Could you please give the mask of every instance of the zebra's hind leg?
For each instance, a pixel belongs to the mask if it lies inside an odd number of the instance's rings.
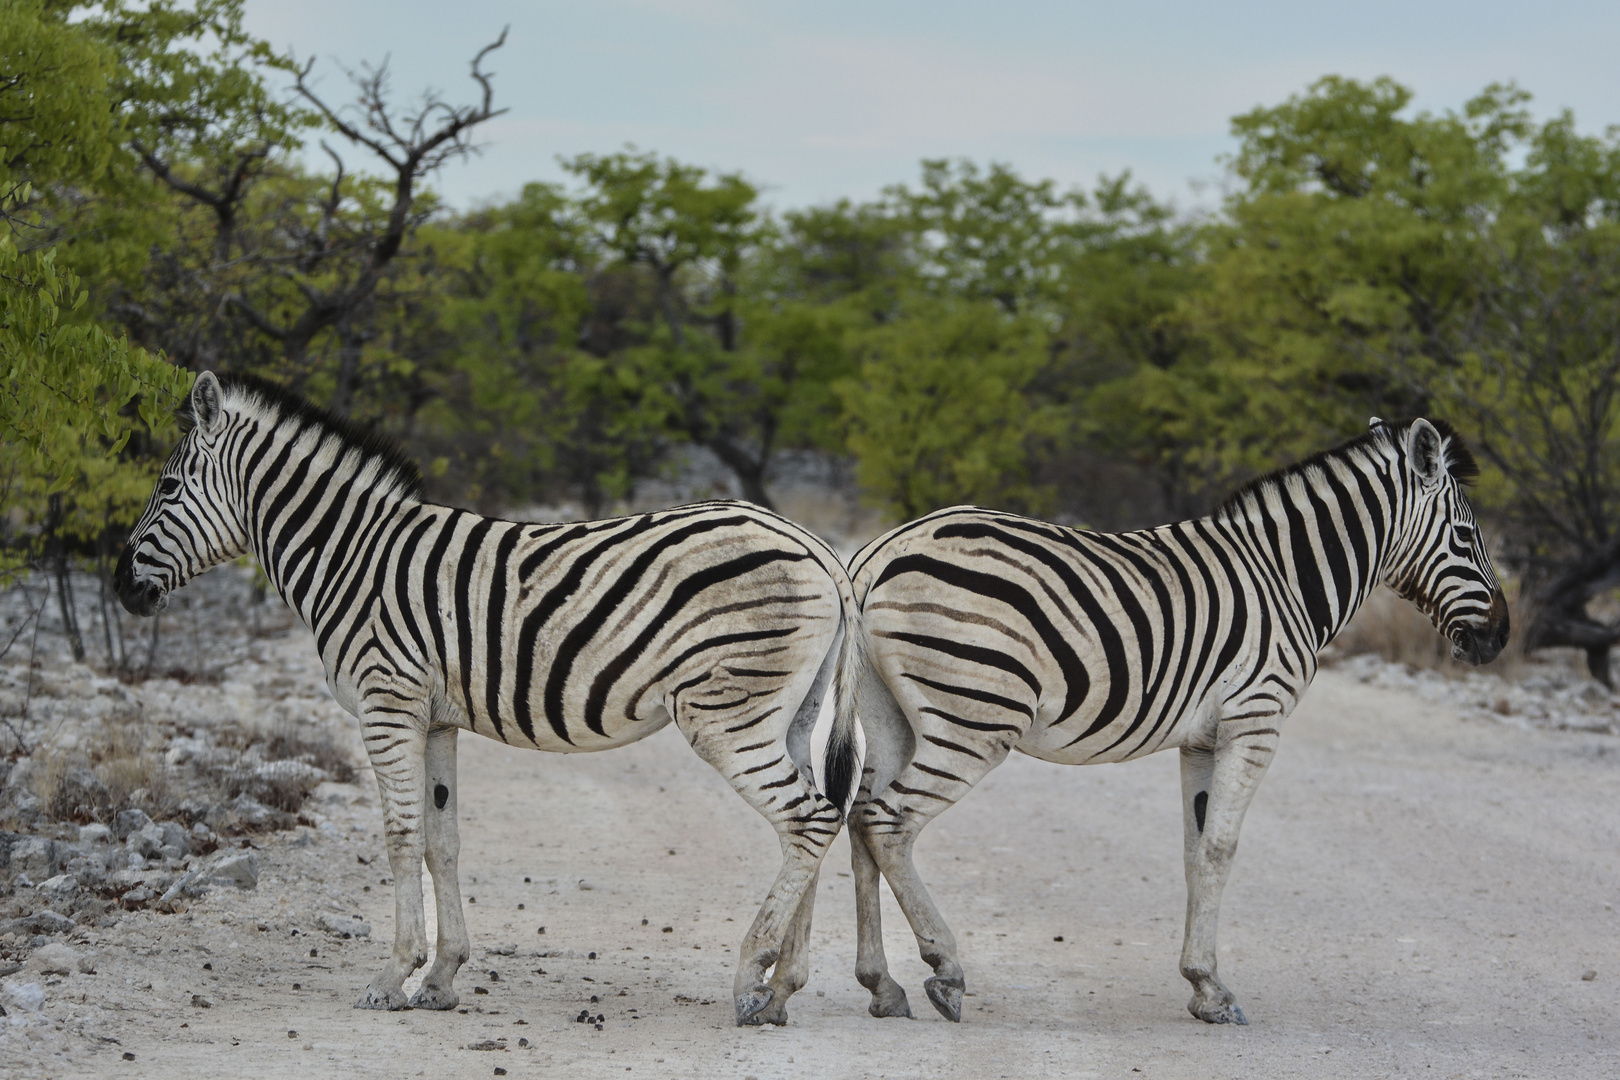
[[[767,813],[781,840],[784,863],[740,947],[734,989],[737,1025],[745,1025],[771,1005],[780,991],[789,991],[786,980],[779,988],[765,983],[765,972],[782,958],[790,921],[798,916],[802,898],[815,880],[822,859],[839,828],[839,811],[794,773],[797,788],[787,786],[780,813]],[[776,1022],[786,1022],[784,1013]],[[743,792],[753,802],[751,792]]]
[[[884,805],[880,799],[865,808],[868,812],[851,825],[864,833],[864,843],[886,878],[916,937],[921,957],[936,973],[924,983],[925,991],[938,1012],[951,1022],[959,1022],[966,977],[959,961],[955,939],[933,902],[912,861],[912,851],[917,833],[927,821],[905,816],[892,823],[877,823],[884,814],[876,807]]]
[[[457,791],[456,748],[458,729],[452,726],[430,730],[426,747],[428,803],[425,812],[425,861],[433,882],[438,932],[435,959],[422,984],[409,1001],[412,1008],[448,1010],[459,1005],[459,996],[452,987],[454,976],[469,957],[470,946],[460,899],[458,873],[459,839],[457,823]]]
[[[428,959],[421,877],[424,849],[422,815],[424,796],[425,722],[418,726],[393,713],[365,715],[362,721],[363,738],[378,783],[383,809],[386,842],[395,895],[395,939],[390,959],[357,1002],[355,1008],[398,1010],[408,1007],[403,981]]]
[[[856,979],[873,995],[867,1011],[874,1017],[913,1017],[905,991],[890,975],[882,942],[881,919],[880,872],[859,829],[851,828],[849,832],[856,899],[857,934]]]
[[[809,942],[815,897],[819,882],[819,868],[803,893],[793,917],[788,925],[780,952],[768,983],[772,996],[770,1003],[746,1022],[752,1025],[774,1024],[779,1026],[787,1024],[786,1004],[788,999],[807,983],[809,972]]]

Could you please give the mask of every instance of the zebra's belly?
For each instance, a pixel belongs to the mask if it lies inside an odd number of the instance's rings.
[[[1085,765],[1131,760],[1163,750],[1189,745],[1213,744],[1222,711],[1225,684],[1217,680],[1213,685],[1203,685],[1172,696],[1168,694],[1150,702],[1146,708],[1129,708],[1107,725],[1081,739],[1099,717],[1095,702],[1088,701],[1092,708],[1060,722],[1057,717],[1041,715],[1015,748],[1026,754],[1055,763]]]
[[[476,722],[461,721],[458,726],[484,736],[518,747],[554,753],[582,753],[613,749],[631,744],[655,733],[672,722],[669,713],[661,707],[650,711],[646,718],[636,721],[603,722],[601,735],[584,728],[582,724],[569,725],[568,737],[559,734],[548,725],[537,725],[532,728],[532,737],[524,732],[511,715],[505,716],[498,725],[489,716],[480,716]]]
[[[1077,736],[1089,726],[1077,718],[1058,726],[1035,724],[1014,747],[1021,752],[1049,762],[1074,765],[1101,764],[1135,759],[1182,743],[1178,726],[1168,719],[1149,735],[1147,724],[1130,733],[1127,724],[1119,722],[1091,737],[1076,742]]]

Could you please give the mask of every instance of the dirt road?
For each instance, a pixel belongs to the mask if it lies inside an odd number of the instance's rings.
[[[770,830],[670,730],[613,754],[561,757],[519,752],[462,736],[463,878],[475,956],[460,976],[461,1013],[367,1013],[350,1009],[392,940],[392,901],[373,791],[333,787],[323,828],[267,841],[257,891],[217,890],[182,915],[136,914],[100,936],[98,974],[72,974],[51,987],[47,1013],[67,1018],[12,1075],[479,1077],[892,1077],[1615,1077],[1620,1067],[1620,739],[1458,719],[1412,697],[1326,671],[1286,729],[1280,754],[1251,811],[1222,919],[1222,973],[1252,1020],[1248,1028],[1210,1028],[1185,1013],[1188,988],[1176,971],[1184,899],[1175,755],[1080,770],[1014,757],[924,835],[918,863],[960,940],[970,988],[962,1025],[939,1020],[920,991],[926,971],[891,900],[885,910],[890,959],[919,1019],[871,1020],[853,974],[853,921],[847,845],[841,837],[820,882],[813,981],[792,1003],[787,1029],[731,1027],[732,953],[778,862]],[[344,941],[315,927],[320,914],[362,916],[373,934]]]

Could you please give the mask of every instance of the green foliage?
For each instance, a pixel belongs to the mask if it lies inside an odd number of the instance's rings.
[[[1086,204],[1079,192],[1059,193],[1053,181],[1026,182],[1005,164],[993,163],[983,173],[973,162],[940,160],[924,160],[921,187],[917,192],[899,184],[887,192],[899,220],[911,235],[915,273],[935,295],[996,302],[1011,315],[1053,298],[1061,288],[1065,262],[1072,242],[1086,232],[1075,216]]]
[[[1023,176],[1008,164],[935,159],[876,199],[770,214],[747,178],[633,150],[565,159],[570,185],[531,184],[510,202],[449,214],[420,185],[493,111],[482,74],[483,105],[456,110],[433,98],[417,124],[391,129],[382,71],[361,78],[362,109],[342,114],[313,97],[298,67],[244,30],[242,0],[16,0],[0,28],[0,189],[10,236],[1,244],[6,499],[15,528],[53,491],[69,495],[75,522],[111,521],[128,512],[185,375],[150,354],[162,351],[183,367],[265,372],[407,439],[442,497],[491,507],[571,497],[603,513],[687,445],[711,450],[758,502],[785,447],[854,455],[867,494],[901,516],[964,500],[1085,517],[1094,497],[1075,461],[1102,461],[1189,511],[1224,484],[1362,429],[1367,416],[1432,412],[1462,420],[1489,463],[1480,494],[1518,527],[1526,550],[1593,552],[1615,535],[1620,514],[1620,136],[1584,137],[1568,115],[1535,124],[1521,90],[1494,85],[1454,114],[1416,113],[1399,83],[1326,77],[1290,99],[1234,118],[1233,191],[1217,216],[1182,219],[1123,174],[1083,191]],[[298,166],[287,154],[322,123],[362,150],[382,175]],[[311,111],[281,102],[265,78],[292,73]]]
[[[131,521],[150,493],[151,469],[118,459],[133,433],[172,428],[172,409],[190,385],[190,377],[84,318],[85,295],[75,275],[56,265],[53,251],[20,253],[9,237],[0,236],[0,513],[15,527],[14,511],[36,520],[43,516],[46,497],[64,492],[74,497],[57,530],[80,537],[92,537],[111,521]],[[24,550],[9,546],[0,552],[0,574],[10,574],[24,558]]]
[[[58,533],[88,538],[115,521],[131,519],[150,492],[150,466],[130,461],[125,451],[133,435],[163,434],[178,398],[188,390],[191,378],[96,322],[80,277],[48,243],[52,234],[51,203],[67,187],[106,192],[122,145],[125,117],[114,110],[118,72],[116,52],[71,17],[74,5],[19,1],[0,19],[0,51],[7,75],[0,86],[0,213],[11,229],[0,235],[0,511],[9,541],[0,557],[0,572],[12,573],[27,554],[15,531],[47,518],[46,502],[55,504],[51,525]]]
[[[0,176],[6,177],[0,193],[9,214],[29,201],[22,187],[31,177],[67,183],[89,183],[101,177],[115,149],[119,122],[107,99],[116,69],[114,54],[67,21],[73,5],[39,0],[10,0],[0,26],[0,112]]]
[[[171,0],[105,0],[83,6],[93,10],[75,28],[115,53],[118,63],[111,83],[113,102],[125,129],[124,153],[154,161],[186,161],[210,168],[235,168],[244,150],[257,163],[269,147],[295,147],[301,144],[301,131],[311,125],[314,114],[288,105],[264,81],[269,71],[295,72],[291,57],[276,53],[268,44],[252,37],[243,26],[244,0],[197,0],[188,6]]]
[[[921,302],[901,319],[856,335],[859,375],[838,383],[850,425],[849,446],[858,458],[860,482],[904,520],[958,502],[978,502],[1000,506],[1039,506],[1041,494],[1027,484],[1030,441],[1051,431],[1053,417],[1024,392],[1047,360],[1046,335],[1037,321],[1007,315],[988,302]]]

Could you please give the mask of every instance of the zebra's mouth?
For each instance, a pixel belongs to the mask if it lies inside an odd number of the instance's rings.
[[[1456,660],[1476,666],[1493,661],[1507,644],[1510,631],[1510,621],[1507,607],[1501,591],[1497,590],[1492,604],[1490,617],[1480,625],[1459,627],[1452,634],[1452,656]]]
[[[165,609],[169,601],[169,596],[162,586],[152,580],[136,581],[134,577],[131,549],[126,547],[119,560],[113,576],[113,588],[120,602],[127,611],[136,616],[149,617]]]

